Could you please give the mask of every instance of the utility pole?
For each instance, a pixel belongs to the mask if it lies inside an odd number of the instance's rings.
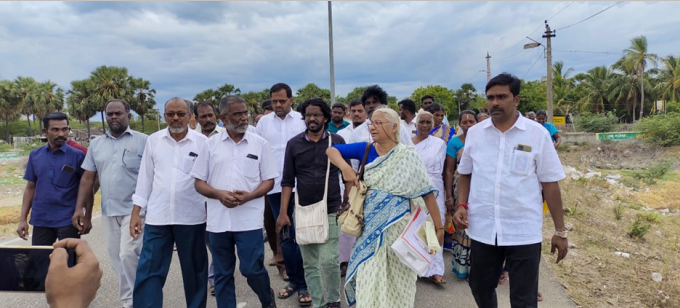
[[[329,34],[329,48],[330,70],[330,87],[331,97],[330,99],[331,103],[331,107],[335,102],[335,91],[334,68],[333,42],[332,18],[332,8],[331,1],[328,1],[328,12]]]
[[[546,46],[547,70],[547,113],[547,121],[551,123],[553,122],[553,95],[552,72],[551,44],[551,38],[556,36],[555,31],[551,31],[546,19],[545,24],[546,30],[544,35],[542,37],[547,39]]]
[[[491,78],[490,65],[490,58],[491,58],[488,51],[487,52],[486,60],[487,66],[486,72],[487,74],[487,83],[489,82]]]

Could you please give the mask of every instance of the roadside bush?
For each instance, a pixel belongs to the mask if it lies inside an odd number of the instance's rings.
[[[654,164],[647,170],[634,172],[632,175],[635,179],[640,180],[649,185],[653,185],[656,184],[657,180],[662,178],[669,171],[673,164],[673,161],[668,160],[662,161]]]
[[[643,222],[643,218],[639,217],[638,217],[631,228],[631,231],[627,233],[629,237],[635,239],[642,239],[650,229],[651,225],[648,223]]]
[[[663,146],[680,145],[680,112],[674,112],[672,113],[655,115],[644,118],[638,122],[636,126],[637,130],[645,133],[648,141]]]
[[[614,113],[610,111],[605,113],[591,114],[584,114],[579,116],[574,119],[575,124],[580,131],[592,133],[600,133],[612,131],[612,130],[618,122],[618,119]]]

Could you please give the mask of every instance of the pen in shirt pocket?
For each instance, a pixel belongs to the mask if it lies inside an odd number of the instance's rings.
[[[198,157],[198,154],[194,153],[195,152],[190,152],[189,155],[191,157],[193,157],[193,161],[195,161],[196,157]]]

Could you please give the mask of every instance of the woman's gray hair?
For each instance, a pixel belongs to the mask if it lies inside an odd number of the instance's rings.
[[[379,107],[374,111],[373,116],[377,113],[381,113],[385,115],[389,123],[393,125],[395,124],[397,125],[397,129],[395,133],[396,141],[398,143],[400,143],[400,120],[399,116],[396,111],[392,110],[392,109],[385,106],[386,107]]]
[[[221,99],[219,106],[220,115],[225,115],[229,109],[232,104],[237,103],[243,103],[245,104],[246,102],[242,97],[234,95],[227,95]]]
[[[433,120],[433,114],[428,111],[423,110],[418,112],[415,119],[416,120],[416,124],[417,126],[422,115],[429,115]]]

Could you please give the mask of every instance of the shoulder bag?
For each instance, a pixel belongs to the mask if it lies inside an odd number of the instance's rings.
[[[357,237],[361,235],[363,228],[363,213],[364,203],[367,191],[367,188],[364,182],[364,171],[371,143],[367,143],[362,162],[360,166],[360,171],[358,177],[359,187],[354,186],[350,189],[349,196],[349,202],[350,206],[349,209],[344,212],[339,216],[338,221],[341,225],[342,232]]]
[[[330,168],[330,159],[328,159],[326,175],[324,195],[321,201],[303,207],[299,203],[298,189],[296,189],[295,196],[295,201],[294,218],[296,242],[300,245],[315,244],[325,243],[329,237],[329,226],[327,208],[327,197]],[[328,132],[329,147],[332,147],[331,134]]]

